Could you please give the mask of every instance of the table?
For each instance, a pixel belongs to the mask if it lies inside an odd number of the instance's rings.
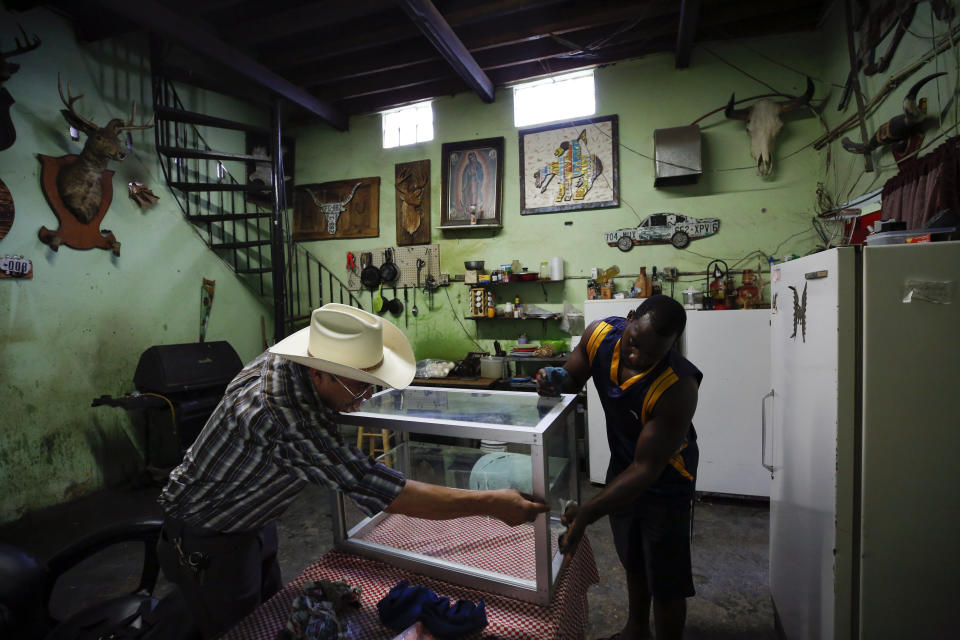
[[[287,621],[291,604],[305,582],[321,579],[343,580],[352,585],[361,587],[360,609],[346,613],[340,618],[348,626],[348,637],[357,640],[390,639],[398,634],[380,623],[375,605],[401,580],[430,588],[442,597],[449,597],[452,602],[462,599],[485,602],[488,625],[482,632],[483,637],[492,636],[514,640],[583,638],[588,617],[586,592],[589,586],[600,581],[590,542],[586,536],[582,540],[575,555],[560,574],[552,600],[544,607],[498,595],[461,587],[399,569],[378,561],[334,550],[327,552],[273,597],[259,607],[226,635],[223,640],[274,640]]]

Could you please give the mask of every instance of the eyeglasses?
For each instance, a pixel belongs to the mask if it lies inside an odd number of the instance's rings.
[[[363,396],[367,394],[374,385],[367,383],[359,393],[354,393],[339,377],[334,374],[330,374],[351,396],[353,401],[364,400]]]

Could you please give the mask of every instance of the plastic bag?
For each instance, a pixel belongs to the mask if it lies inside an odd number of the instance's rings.
[[[562,331],[575,335],[581,335],[585,329],[584,322],[584,316],[583,312],[578,311],[575,307],[568,302],[564,301],[561,321],[559,326]]]
[[[416,369],[416,377],[421,378],[441,378],[446,377],[455,366],[454,362],[437,359],[425,359],[417,362]]]

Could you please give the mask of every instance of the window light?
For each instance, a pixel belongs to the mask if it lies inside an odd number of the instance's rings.
[[[390,148],[424,142],[432,140],[434,136],[433,125],[432,102],[426,101],[382,112],[383,148]]]
[[[516,127],[530,126],[536,124],[592,115],[596,112],[594,80],[594,71],[590,69],[520,84],[514,87],[514,118]]]

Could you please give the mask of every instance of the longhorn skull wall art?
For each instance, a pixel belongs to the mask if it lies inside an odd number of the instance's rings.
[[[73,104],[83,96],[71,96],[68,83],[68,97],[64,98],[58,75],[58,89],[61,100],[67,108],[60,111],[70,126],[85,134],[87,139],[80,154],[55,157],[38,154],[42,167],[41,179],[43,191],[61,226],[54,232],[43,226],[38,233],[39,239],[56,252],[61,244],[77,249],[104,248],[119,256],[120,244],[111,232],[98,228],[112,201],[112,172],[106,168],[109,160],[122,161],[128,153],[119,136],[123,130],[151,129],[153,118],[147,124],[135,125],[137,103],[133,103],[131,120],[126,123],[119,119],[112,119],[102,128],[82,117],[75,110]]]
[[[917,96],[920,88],[928,82],[940,76],[947,75],[945,71],[926,76],[912,86],[903,100],[903,114],[896,116],[880,126],[866,143],[861,144],[844,137],[841,141],[843,148],[851,153],[868,154],[881,146],[892,145],[892,150],[897,161],[919,148],[923,138],[923,131],[928,119],[926,117],[927,109],[926,98],[922,98],[918,105]]]
[[[805,94],[782,101],[776,101],[766,98],[759,100],[747,108],[734,108],[736,94],[732,94],[724,112],[727,118],[747,121],[746,129],[751,141],[751,155],[756,161],[758,174],[764,177],[769,176],[773,169],[773,152],[776,137],[783,125],[780,115],[789,112],[808,104],[814,93],[814,84],[808,76]]]
[[[294,191],[293,240],[298,241],[319,240],[339,238],[379,237],[379,199],[380,177],[369,177],[315,184],[297,185]]]

